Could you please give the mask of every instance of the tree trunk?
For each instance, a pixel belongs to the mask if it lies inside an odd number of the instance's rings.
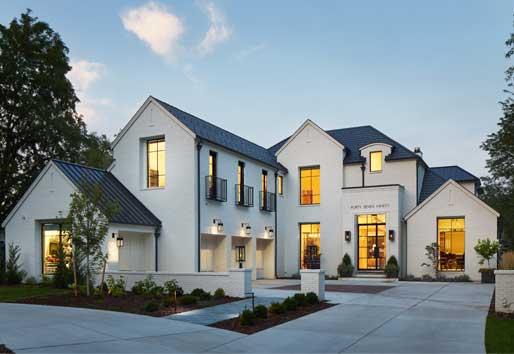
[[[103,287],[105,277],[106,265],[108,257],[108,255],[106,255],[103,260],[103,265],[101,278],[100,285],[100,294],[103,295],[104,285]]]
[[[74,295],[77,296],[78,296],[78,287],[77,276],[76,259],[76,254],[74,250],[73,251],[73,268],[74,286]]]

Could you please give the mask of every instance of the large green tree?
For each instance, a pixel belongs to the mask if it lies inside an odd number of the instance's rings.
[[[98,167],[106,167],[110,160],[109,142],[106,137],[88,133],[82,118],[76,111],[78,100],[73,87],[66,75],[71,69],[68,56],[68,50],[58,33],[54,32],[47,23],[41,21],[30,15],[32,11],[28,10],[18,18],[13,19],[7,27],[0,24],[0,220],[2,220],[28,187],[34,178],[49,160],[53,158],[88,164]]]
[[[511,89],[514,85],[514,66],[510,66],[506,71],[506,78],[508,89],[504,92],[508,95],[501,103],[503,115],[498,124],[498,131],[489,135],[481,147],[490,155],[486,163],[490,176],[483,178],[483,199],[502,214],[504,244],[510,248],[514,247],[514,94]],[[511,59],[514,54],[514,32],[506,42],[507,49],[506,58]]]

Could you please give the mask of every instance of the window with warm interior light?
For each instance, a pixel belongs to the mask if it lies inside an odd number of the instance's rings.
[[[43,224],[41,237],[42,239],[42,270],[43,274],[52,274],[55,272],[59,259],[59,250],[62,246],[64,253],[64,260],[67,267],[70,267],[71,263],[71,242],[69,229],[70,225],[66,224],[56,224]]]
[[[440,271],[464,271],[465,261],[465,218],[440,218],[437,220],[438,236],[438,267]]]
[[[318,166],[316,167],[304,167],[300,168],[300,204],[305,205],[320,204],[320,167]]]
[[[147,140],[147,188],[165,187],[165,175],[166,177],[165,168],[165,140],[163,139]]]
[[[382,170],[382,152],[380,151],[376,151],[374,152],[370,152],[370,172],[381,172]]]
[[[277,182],[278,193],[279,195],[283,195],[283,176],[280,176],[279,174]]]
[[[320,223],[310,223],[308,224],[300,224],[300,269],[320,269]]]

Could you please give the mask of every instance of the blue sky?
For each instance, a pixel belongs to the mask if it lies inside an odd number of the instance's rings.
[[[79,109],[84,115],[89,129],[112,136],[118,132],[146,98],[150,94],[266,147],[293,133],[307,117],[325,129],[331,129],[370,124],[410,148],[421,146],[426,162],[433,166],[458,164],[479,176],[487,174],[484,166],[487,155],[478,148],[488,133],[494,132],[501,113],[499,104],[505,84],[503,72],[509,63],[504,57],[504,41],[512,30],[514,1],[322,1],[152,1],[4,1],[0,3],[0,23],[5,24],[28,8],[60,34],[69,48],[74,69],[70,76],[82,101]]]

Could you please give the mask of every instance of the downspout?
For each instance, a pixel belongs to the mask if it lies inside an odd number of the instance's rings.
[[[365,168],[365,163],[363,162],[361,166],[362,178],[362,187],[366,186],[365,185],[365,172],[366,166]]]
[[[160,225],[156,226],[154,234],[155,242],[155,272],[158,272],[158,240],[160,236],[161,232],[161,227],[163,227],[159,224]]]
[[[197,154],[197,272],[200,272],[201,266],[200,262],[201,262],[200,258],[201,254],[200,255],[201,241],[201,203],[200,194],[201,189],[200,166],[200,154],[202,146],[201,138],[196,140]]]
[[[275,171],[275,209],[274,232],[275,238],[274,242],[275,244],[274,255],[275,259],[274,268],[275,278],[278,278],[277,265],[278,255],[277,251],[278,245],[277,238],[278,232],[277,228],[278,222],[277,224],[278,212],[278,192],[277,188],[278,184],[278,171],[279,170]]]

